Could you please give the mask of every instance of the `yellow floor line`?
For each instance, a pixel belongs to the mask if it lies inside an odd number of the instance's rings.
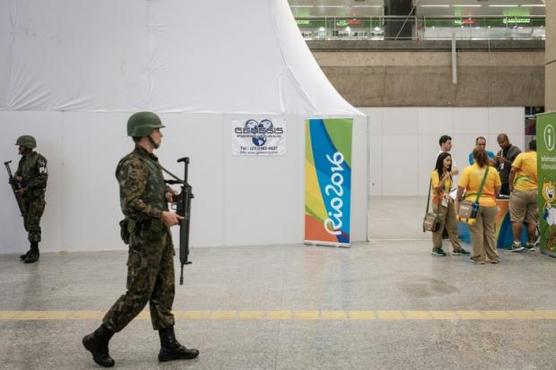
[[[271,320],[287,320],[291,319],[292,315],[291,311],[287,311],[281,310],[283,311],[268,311],[266,317]]]
[[[444,310],[440,311],[434,310],[414,310],[408,311],[386,310],[363,310],[359,311],[329,310],[278,310],[274,311],[254,310],[223,310],[207,311],[174,311],[175,319],[180,320],[207,320],[211,321],[218,320],[274,320],[285,321],[289,320],[306,321],[340,321],[344,320],[361,321],[379,320],[386,321],[444,320],[458,321],[463,320],[556,320],[556,310]],[[86,310],[78,311],[56,310],[40,311],[36,310],[20,311],[9,310],[0,311],[0,321],[64,320],[100,320],[104,315],[105,311],[90,311]],[[150,314],[148,310],[144,310],[138,316],[138,320],[150,320]]]
[[[377,318],[380,320],[405,320],[405,318],[403,315],[401,311],[376,311]]]
[[[406,320],[430,320],[433,318],[430,312],[424,311],[404,311],[403,314]]]
[[[350,320],[372,320],[376,319],[376,315],[375,315],[374,311],[350,311],[348,312]]]
[[[454,311],[430,311],[430,313],[432,317],[432,319],[437,320],[454,320],[458,319],[457,313]]]
[[[481,320],[486,318],[481,314],[481,312],[480,311],[470,310],[472,311],[456,311],[456,313],[461,320]]]

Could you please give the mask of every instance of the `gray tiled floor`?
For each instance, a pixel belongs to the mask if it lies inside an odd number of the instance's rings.
[[[179,311],[258,310],[417,310],[556,310],[555,260],[537,253],[513,254],[502,251],[501,265],[473,265],[464,257],[433,258],[430,254],[430,235],[419,232],[422,199],[372,199],[371,242],[354,245],[351,249],[308,247],[302,245],[192,249],[193,265],[186,266],[185,286],[178,286],[174,308]],[[113,338],[111,352],[119,369],[480,369],[555,369],[556,320],[290,320],[234,320],[178,320],[176,328],[183,343],[201,348],[201,357],[194,361],[163,364],[157,363],[158,339],[148,320],[136,320]],[[39,264],[29,265],[20,264],[16,255],[0,255],[0,311],[13,310],[91,310],[105,311],[124,290],[126,252],[44,254]],[[0,369],[76,369],[97,368],[80,344],[81,337],[98,325],[98,320],[52,320],[36,321],[0,320]]]

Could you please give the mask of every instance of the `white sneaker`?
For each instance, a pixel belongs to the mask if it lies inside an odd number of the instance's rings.
[[[521,244],[520,242],[517,242],[515,240],[510,248],[510,251],[518,253],[524,251],[525,249]]]
[[[528,242],[525,247],[528,251],[534,251],[536,250],[536,246],[539,244],[535,242],[532,242],[534,243]]]

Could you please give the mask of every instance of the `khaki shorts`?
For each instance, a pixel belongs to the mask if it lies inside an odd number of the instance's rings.
[[[510,218],[512,222],[524,223],[524,221],[528,223],[536,223],[538,218],[537,199],[537,190],[532,190],[530,191],[513,191],[510,196],[509,204]]]

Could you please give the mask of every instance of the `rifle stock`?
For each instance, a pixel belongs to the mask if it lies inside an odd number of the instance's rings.
[[[9,179],[9,183],[11,187],[15,197],[22,217],[25,217],[25,212],[22,201],[21,197],[18,195],[17,191],[21,190],[22,186],[21,185],[15,178],[12,173],[10,166],[11,160],[10,161],[4,162],[4,164],[8,173]]]

